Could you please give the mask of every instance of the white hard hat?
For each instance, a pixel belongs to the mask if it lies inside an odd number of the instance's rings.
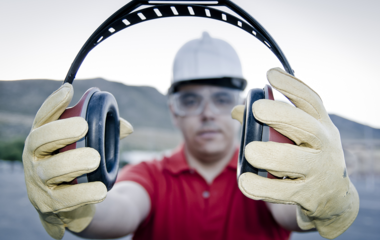
[[[175,88],[179,85],[191,83],[218,85],[244,90],[247,81],[243,78],[240,60],[235,50],[226,42],[222,40],[213,38],[206,32],[204,32],[201,39],[192,40],[183,45],[176,55],[173,66],[173,72],[172,85],[168,92],[176,91]]]

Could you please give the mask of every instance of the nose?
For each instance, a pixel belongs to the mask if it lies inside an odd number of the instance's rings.
[[[215,114],[209,101],[208,100],[205,104],[204,108],[201,114],[202,119],[206,120],[213,119],[215,116]]]

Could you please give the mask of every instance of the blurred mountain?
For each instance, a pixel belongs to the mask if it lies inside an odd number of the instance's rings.
[[[329,114],[330,118],[340,131],[341,138],[346,140],[349,139],[351,140],[356,139],[375,139],[380,140],[380,129],[373,128],[366,125],[361,124],[347,119],[334,114]]]
[[[158,139],[166,133],[171,133],[166,137],[177,136],[173,144],[179,141],[179,132],[173,127],[167,105],[167,98],[159,92],[154,87],[138,86],[129,86],[121,83],[109,81],[99,78],[86,80],[76,80],[74,84],[75,87],[74,96],[71,106],[75,104],[86,90],[91,87],[98,87],[103,91],[107,91],[113,94],[117,100],[121,117],[125,118],[133,125],[137,133],[141,128],[141,134],[145,136],[144,139],[150,139],[153,135]],[[0,81],[0,140],[18,137],[25,138],[29,131],[35,114],[45,99],[53,92],[61,86],[62,82],[50,80],[21,80],[17,81]],[[329,116],[340,131],[342,139],[364,139],[369,137],[375,139],[380,139],[380,130],[363,125],[333,114]],[[141,140],[142,145],[145,140]]]
[[[120,116],[129,121],[133,126],[135,130],[133,140],[127,138],[122,142],[129,146],[125,148],[142,149],[164,149],[177,146],[181,139],[179,132],[173,127],[169,111],[167,105],[167,98],[153,87],[137,86],[129,86],[121,83],[109,81],[99,78],[94,79],[82,80],[76,80],[74,84],[74,96],[70,106],[75,105],[88,88],[97,87],[103,91],[111,92],[115,97],[118,103]],[[62,83],[61,81],[45,80],[19,80],[17,81],[0,81],[0,141],[8,141],[12,139],[21,139],[26,137],[30,130],[35,115],[42,103],[49,95],[60,87]]]
[[[120,116],[128,120],[135,128],[144,127],[161,128],[173,130],[166,102],[166,97],[157,91],[155,88],[142,86],[128,86],[121,83],[107,81],[100,78],[87,80],[76,80],[74,84],[74,97],[72,101],[71,106],[77,102],[87,89],[93,87],[97,87],[104,91],[112,93],[115,97],[119,106]],[[0,112],[7,113],[20,114],[34,116],[45,99],[53,92],[61,86],[62,82],[49,80],[22,80],[20,81],[0,81]]]
[[[74,84],[75,92],[71,106],[75,105],[86,90],[92,87],[97,87],[114,95],[118,103],[120,116],[126,119],[133,125],[135,130],[133,134],[121,141],[121,152],[133,150],[152,151],[159,151],[176,148],[182,141],[182,136],[173,126],[167,104],[167,98],[154,88],[142,86],[130,86],[119,83],[97,78],[86,80],[76,80]],[[18,81],[0,81],[0,158],[10,160],[20,160],[24,141],[30,130],[35,114],[45,99],[53,92],[61,86],[61,81],[45,80],[20,80]],[[370,173],[380,174],[380,130],[346,119],[337,115],[331,114],[331,119],[340,131],[348,171],[350,175],[366,176]]]

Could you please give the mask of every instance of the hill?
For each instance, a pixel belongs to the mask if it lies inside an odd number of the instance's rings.
[[[137,128],[142,127],[161,128],[170,130],[174,129],[171,123],[169,112],[166,106],[166,97],[160,93],[155,88],[140,86],[128,86],[121,83],[107,81],[100,78],[87,80],[78,80],[74,82],[74,96],[71,105],[74,105],[88,88],[93,87],[97,87],[104,91],[108,91],[114,95],[118,103],[120,116],[128,120]],[[34,116],[37,111],[45,99],[54,91],[59,88],[62,82],[49,80],[22,80],[18,81],[0,81],[0,113],[21,114],[30,116]]]
[[[376,139],[380,140],[380,129],[373,128],[366,125],[361,124],[347,119],[334,114],[329,114],[330,118],[337,127],[339,129],[341,136],[341,138],[346,140],[361,139]]]
[[[167,107],[167,98],[154,88],[142,86],[129,86],[121,83],[108,81],[100,78],[85,80],[76,80],[74,83],[74,96],[70,106],[74,106],[86,90],[92,87],[97,87],[103,91],[108,91],[114,95],[118,103],[120,116],[128,120],[133,126],[135,130],[133,140],[128,138],[122,142],[124,149],[160,150],[177,146],[181,139],[179,132],[173,127],[169,111]],[[29,131],[35,115],[44,100],[53,92],[61,86],[62,82],[50,80],[20,80],[18,81],[0,81],[0,141],[11,141],[14,139],[25,139]]]
[[[139,145],[162,145],[159,138],[168,139],[174,137],[172,144],[177,144],[180,139],[178,131],[173,127],[169,111],[167,107],[167,98],[159,92],[154,87],[138,86],[129,86],[121,83],[109,81],[99,78],[86,80],[76,80],[74,83],[74,97],[71,105],[75,104],[86,90],[91,87],[97,87],[104,91],[108,91],[114,95],[119,105],[120,116],[126,119],[134,126],[136,135],[145,136],[139,140],[135,137],[134,142],[139,142]],[[28,133],[35,114],[45,99],[63,83],[59,81],[47,80],[21,80],[17,81],[0,81],[0,140],[4,140],[12,138],[24,138]],[[329,116],[340,131],[343,140],[359,140],[369,138],[380,139],[380,129],[372,128],[333,114]]]
[[[167,107],[167,98],[154,88],[142,86],[130,86],[98,78],[86,80],[76,80],[74,84],[75,94],[71,105],[75,104],[89,87],[97,87],[114,95],[119,105],[120,116],[131,122],[135,129],[134,134],[121,142],[121,151],[132,150],[157,151],[174,148],[181,142],[181,134],[173,127],[169,111]],[[62,84],[60,81],[46,80],[20,80],[18,81],[0,81],[0,153],[8,153],[2,158],[13,159],[21,159],[22,145],[30,129],[35,114],[44,100]],[[340,131],[349,174],[357,174],[366,176],[370,171],[380,175],[380,130],[331,114],[331,119]]]

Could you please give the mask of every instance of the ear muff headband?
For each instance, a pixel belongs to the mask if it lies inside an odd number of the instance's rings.
[[[68,72],[64,82],[72,83],[82,63],[90,51],[106,39],[120,31],[136,24],[155,19],[171,17],[198,17],[209,18],[231,24],[245,31],[260,41],[274,53],[282,64],[285,70],[290,74],[294,75],[292,69],[285,56],[275,41],[266,30],[262,27],[260,23],[238,6],[229,0],[209,1],[200,0],[196,1],[192,0],[188,1],[169,1],[165,0],[159,1],[133,0],[117,11],[101,24],[85,43],[77,55]],[[241,19],[227,13],[209,6],[223,6],[227,7],[241,17]],[[145,5],[152,6],[135,11],[138,8]]]
[[[209,1],[201,0],[173,1],[163,0],[159,1],[133,0],[112,15],[96,29],[80,50],[72,64],[63,83],[72,83],[82,63],[90,51],[106,39],[120,31],[136,24],[155,19],[170,17],[198,17],[209,18],[231,24],[243,30],[260,41],[274,53],[285,69],[289,74],[294,75],[294,72],[282,51],[275,41],[259,22],[238,6],[229,0]],[[116,162],[108,161],[106,157],[112,155],[117,157],[118,151],[118,135],[116,141],[116,136],[119,131],[115,126],[119,127],[118,116],[117,119],[117,125],[113,119],[109,127],[104,124],[99,128],[96,124],[89,131],[90,141],[100,153],[102,157],[105,161],[101,162],[102,165],[94,172],[87,175],[90,181],[100,180],[105,183],[108,189],[112,188],[117,172],[117,166]],[[277,138],[271,138],[271,136],[278,135],[279,133],[259,122],[253,116],[251,107],[253,102],[257,100],[266,98],[266,90],[258,89],[252,89],[248,95],[246,109],[244,116],[241,146],[239,155],[238,172],[238,176],[245,172],[250,172],[265,176],[266,174],[265,170],[256,169],[249,164],[245,158],[244,153],[244,149],[247,144],[252,141],[263,141],[267,138],[274,141],[292,141],[284,139],[282,135]],[[93,122],[100,121],[102,123],[109,122],[104,120],[104,116],[107,120],[110,113],[113,117],[116,113],[113,110],[109,111],[94,105],[94,112],[101,108],[103,113],[93,113],[97,116]],[[241,17],[239,18],[209,6],[225,6]],[[106,146],[115,150],[98,150]],[[112,134],[106,132],[108,127],[112,130]],[[136,10],[143,6],[149,6],[142,9]],[[111,105],[107,105],[110,109],[114,109]],[[111,147],[115,143],[117,147]],[[117,110],[116,100],[115,105]],[[89,109],[91,104],[90,100]]]

